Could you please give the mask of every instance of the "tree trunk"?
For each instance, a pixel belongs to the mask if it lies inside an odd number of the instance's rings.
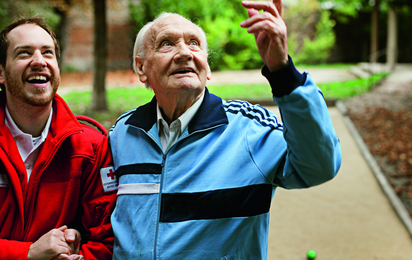
[[[60,58],[59,65],[61,72],[64,72],[64,61],[66,48],[68,41],[68,31],[67,33],[68,22],[67,11],[62,11],[55,7],[54,12],[60,16],[60,22],[57,28],[56,32],[56,36],[59,41],[60,51]]]
[[[106,0],[93,0],[94,10],[94,56],[93,79],[93,92],[92,96],[91,109],[94,111],[103,111],[107,110],[107,106],[105,86],[106,67],[107,49],[107,33],[106,10]]]
[[[398,30],[397,25],[397,16],[395,8],[391,5],[389,9],[388,20],[388,24],[387,45],[387,68],[390,72],[394,69],[397,62],[397,45],[398,41],[397,39],[398,35],[397,30]]]
[[[378,43],[378,30],[379,26],[378,22],[379,12],[379,0],[375,0],[375,4],[374,4],[372,12],[371,27],[371,45],[370,58],[370,62],[377,62],[378,60],[378,50],[379,52]]]

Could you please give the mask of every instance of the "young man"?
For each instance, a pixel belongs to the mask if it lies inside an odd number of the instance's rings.
[[[116,173],[119,180],[119,187],[116,207],[112,216],[112,223],[115,236],[114,260],[155,259],[195,259],[199,260],[220,259],[266,259],[268,246],[269,208],[276,188],[305,188],[323,183],[331,179],[337,174],[341,161],[341,149],[330,119],[324,98],[308,74],[300,74],[294,67],[287,53],[286,27],[281,17],[282,1],[275,0],[272,2],[242,2],[249,12],[249,18],[240,24],[254,34],[265,67],[262,72],[270,82],[274,99],[280,108],[284,125],[280,124],[274,114],[263,108],[241,101],[224,101],[208,92],[205,86],[211,74],[207,60],[207,44],[205,35],[199,27],[178,14],[163,14],[143,28],[137,35],[134,52],[135,62],[134,67],[141,81],[153,89],[155,96],[151,102],[122,115],[111,130],[109,135]]]
[[[38,17],[20,18],[0,32],[0,84],[2,89],[0,96],[0,259],[96,259],[112,259],[113,235],[109,218],[115,202],[117,188],[113,174],[111,157],[104,128],[92,120],[81,116],[101,130],[81,124],[71,112],[65,103],[56,93],[60,80],[60,74],[58,65],[59,47],[53,32],[45,25],[44,20]]]

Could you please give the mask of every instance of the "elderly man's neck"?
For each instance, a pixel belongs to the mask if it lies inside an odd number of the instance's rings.
[[[156,98],[160,108],[161,108],[162,114],[164,118],[169,125],[177,119],[195,103],[204,93],[204,89],[201,91],[186,91],[169,93],[166,95],[163,93],[157,93]]]

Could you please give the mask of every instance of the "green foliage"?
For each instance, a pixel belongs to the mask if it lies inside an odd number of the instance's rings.
[[[145,24],[153,19],[163,11],[178,13],[188,18],[202,27],[208,37],[209,53],[209,62],[212,70],[236,70],[261,68],[263,64],[256,45],[253,35],[247,33],[245,29],[240,27],[240,23],[247,18],[247,10],[241,5],[240,1],[228,0],[200,0],[196,1],[188,0],[130,0],[131,19],[135,23],[137,31]],[[286,17],[289,35],[289,52],[296,63],[316,64],[326,61],[335,42],[335,36],[333,30],[334,22],[330,18],[329,12],[322,10],[318,0],[301,0],[295,5],[284,9],[284,17]]]
[[[317,64],[325,62],[329,56],[331,50],[335,43],[335,35],[333,29],[335,22],[330,19],[330,14],[328,11],[322,10],[317,0],[300,0],[299,4],[288,7],[285,11],[284,17],[288,26],[288,52],[292,57],[295,64],[303,63],[310,64]]]
[[[38,15],[46,19],[49,26],[54,30],[55,30],[60,20],[60,17],[54,13],[53,8],[49,1],[41,1],[7,0],[0,0],[0,29],[3,28],[14,20],[22,15],[29,16],[34,15]]]
[[[191,20],[203,28],[208,38],[210,66],[212,70],[234,70],[260,68],[263,64],[258,52],[253,35],[248,34],[246,30],[240,27],[240,23],[247,18],[247,10],[241,5],[240,1],[226,0],[200,0],[196,1],[188,0],[183,0],[179,1],[173,0],[140,0],[140,5],[130,0],[131,18],[135,23],[137,31],[149,21],[153,19],[163,11],[178,13]]]
[[[362,10],[367,6],[369,5],[370,1],[368,0],[318,0],[322,3],[323,3],[337,11],[343,15],[349,16],[352,17],[357,17],[358,12]]]
[[[321,4],[324,9],[328,9],[333,10],[336,14],[336,18],[342,23],[346,23],[352,18],[356,18],[360,12],[371,12],[372,8],[377,0],[318,0]],[[412,1],[408,0],[379,0],[379,8],[382,13],[387,13],[390,4],[398,8],[397,10],[412,10]]]

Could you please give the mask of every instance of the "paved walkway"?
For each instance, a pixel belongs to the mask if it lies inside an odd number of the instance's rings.
[[[304,260],[308,250],[315,250],[317,254],[317,260],[396,260],[412,260],[412,240],[410,235],[378,183],[345,123],[342,115],[335,106],[329,109],[334,126],[342,146],[343,159],[341,168],[337,176],[331,181],[319,186],[303,190],[277,190],[272,203],[269,237],[269,260]],[[272,110],[277,111],[277,107],[268,107]]]
[[[211,80],[206,84],[211,85],[239,84],[268,84],[267,79],[261,74],[261,70],[250,70],[246,71],[213,72]],[[323,83],[349,80],[356,79],[356,76],[347,69],[332,68],[328,69],[315,68],[303,69],[297,68],[300,72],[307,71],[312,77],[316,83]]]

